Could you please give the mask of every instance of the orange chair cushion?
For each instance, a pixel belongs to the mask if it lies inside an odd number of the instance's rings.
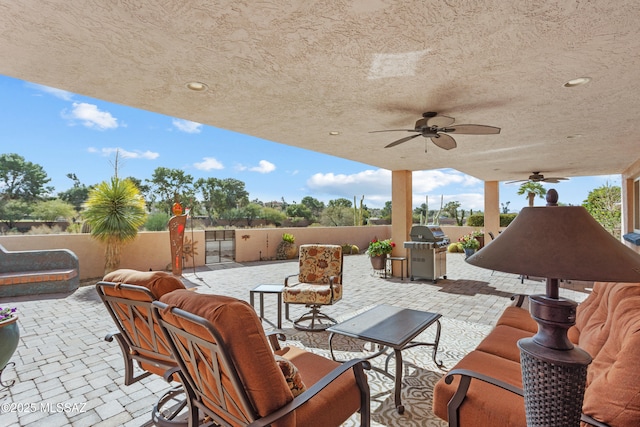
[[[160,301],[172,307],[176,307],[206,319],[218,330],[231,358],[235,363],[238,373],[250,400],[261,417],[269,414],[292,400],[293,396],[275,360],[261,324],[254,310],[248,303],[227,296],[199,294],[188,290],[177,290],[161,297]],[[211,340],[210,334],[201,327],[187,323],[166,312],[162,314],[171,324],[178,325],[185,330],[205,340]],[[223,380],[228,390],[232,389],[228,374],[223,374]],[[296,421],[291,416],[276,425],[283,426]],[[239,401],[237,395],[232,395],[227,398]],[[201,372],[207,372],[203,367],[194,367]],[[213,384],[214,378],[209,378]],[[217,396],[211,396],[215,400]]]
[[[185,289],[184,285],[178,278],[167,272],[161,271],[140,271],[128,269],[119,269],[107,274],[103,277],[103,281],[117,283],[122,283],[142,286],[148,289],[156,299],[169,292],[179,289]],[[125,294],[121,296],[127,297]]]
[[[313,398],[295,411],[297,426],[337,426],[341,425],[354,413],[360,408],[360,395],[353,371],[348,371],[330,384]],[[339,365],[341,364],[332,360],[296,347],[286,347],[276,352],[276,353],[292,361],[298,369],[307,387],[311,387]]]
[[[506,426],[513,427],[526,426],[524,398],[495,386],[476,379],[472,379],[466,398],[460,408],[459,417],[460,424],[465,426],[484,427]],[[521,368],[519,363],[491,354],[475,350],[468,354],[451,369],[465,369],[479,372],[518,387],[522,387]],[[434,388],[433,411],[440,419],[448,420],[447,404],[458,388],[460,376],[455,376],[451,384],[446,384],[442,379],[437,382]]]
[[[616,298],[616,304],[610,317],[611,326],[602,346],[588,368],[587,379],[587,387],[583,404],[583,412],[613,427],[632,426],[640,426],[640,296],[628,296],[628,292],[637,291],[624,286],[622,294],[627,293],[627,298]]]

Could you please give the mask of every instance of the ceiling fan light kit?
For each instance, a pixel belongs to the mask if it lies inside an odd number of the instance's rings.
[[[446,150],[450,150],[457,147],[456,140],[448,133],[457,134],[480,135],[499,134],[501,129],[497,127],[473,124],[467,124],[455,125],[455,119],[447,116],[439,115],[435,112],[424,112],[422,118],[417,120],[413,129],[392,129],[376,131],[371,131],[370,133],[399,131],[416,132],[416,134],[396,140],[386,145],[385,148],[390,148],[398,145],[420,136],[431,139],[434,144],[439,147]]]

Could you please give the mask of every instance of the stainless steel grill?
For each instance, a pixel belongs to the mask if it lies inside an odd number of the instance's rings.
[[[410,279],[413,281],[416,277],[425,278],[436,283],[439,277],[446,279],[446,256],[449,240],[440,227],[436,225],[416,225],[411,228],[410,236],[412,240],[404,243],[403,247],[410,250],[409,264],[410,272]]]

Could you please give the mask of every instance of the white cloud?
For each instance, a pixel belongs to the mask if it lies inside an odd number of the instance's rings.
[[[192,133],[192,134],[201,132],[202,124],[195,122],[190,121],[181,119],[173,119],[172,123],[174,127],[183,132],[188,133]]]
[[[272,163],[268,161],[264,160],[260,160],[259,162],[259,166],[257,166],[249,168],[250,171],[266,174],[267,173],[273,172],[276,168],[276,166]]]
[[[89,128],[101,130],[114,129],[119,127],[117,120],[108,112],[100,111],[97,106],[93,104],[74,102],[70,113],[63,109],[62,117],[69,120],[73,123],[77,120],[82,122],[83,125]]]
[[[316,173],[306,183],[309,190],[319,194],[326,194],[332,198],[342,197],[352,200],[355,195],[358,200],[364,194],[366,203],[369,207],[382,207],[386,202],[391,200],[391,172],[383,169],[367,170],[353,174]],[[449,201],[459,201],[465,209],[483,209],[484,199],[482,185],[482,181],[456,171],[444,169],[445,170],[417,171],[412,174],[413,198],[414,208],[425,202],[425,197],[429,196],[429,205],[431,209],[439,209],[440,195],[436,193],[437,189],[443,190],[450,185],[466,186],[470,187],[479,186],[479,191],[459,194],[443,194],[445,204]]]
[[[27,86],[48,94],[60,99],[67,101],[72,101],[74,94],[70,92],[55,88],[31,83],[28,83]]]
[[[219,169],[217,170],[224,169],[224,168],[223,164],[216,159],[212,157],[204,157],[202,162],[194,163],[194,167],[199,170],[210,171],[208,170]]]
[[[150,151],[149,150],[145,151],[137,150],[131,151],[125,150],[121,148],[115,147],[110,147],[106,148],[98,149],[94,147],[90,147],[86,150],[91,153],[98,153],[103,156],[107,157],[118,153],[119,156],[124,159],[144,159],[151,160],[155,159],[159,157],[159,153]]]

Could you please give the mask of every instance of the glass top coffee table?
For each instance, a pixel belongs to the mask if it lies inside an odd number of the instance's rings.
[[[441,331],[440,314],[385,305],[379,305],[327,329],[330,333],[329,344],[332,357],[335,361],[332,343],[334,335],[338,334],[374,343],[379,346],[379,350],[365,359],[370,359],[386,353],[389,348],[393,349],[396,363],[395,376],[388,373],[388,358],[384,370],[375,369],[395,379],[395,405],[399,414],[405,412],[401,400],[402,370],[402,351],[415,346],[433,346],[432,359],[439,368],[443,367],[442,361],[436,361],[436,357]],[[437,329],[434,342],[416,342],[412,340],[434,323],[436,323]]]

